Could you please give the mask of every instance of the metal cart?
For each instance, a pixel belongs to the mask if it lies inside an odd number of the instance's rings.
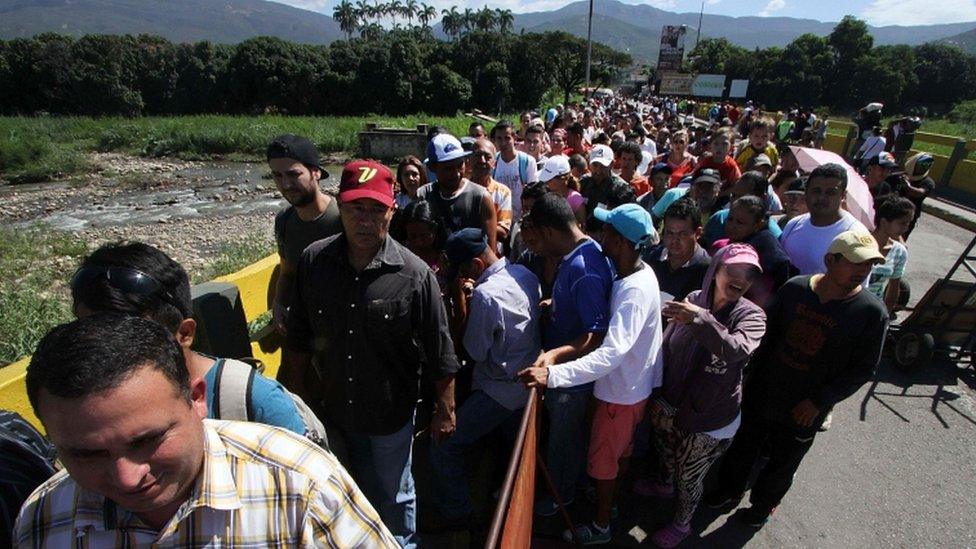
[[[904,321],[892,327],[890,337],[894,343],[893,354],[896,365],[903,370],[912,371],[925,367],[937,353],[958,364],[968,359],[968,364],[976,369],[976,268],[974,264],[976,260],[976,237],[974,237],[945,276],[932,285]],[[965,280],[953,280],[961,266],[968,274]]]

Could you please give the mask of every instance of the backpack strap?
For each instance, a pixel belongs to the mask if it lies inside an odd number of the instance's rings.
[[[222,359],[217,359],[215,376],[214,399],[213,407],[216,419],[244,421],[253,421],[253,408],[251,400],[251,393],[254,376],[256,372],[254,368],[244,362]]]
[[[527,170],[529,158],[528,154],[523,152],[519,151],[518,155],[519,165],[519,169],[520,179],[523,187],[529,183],[527,175]]]

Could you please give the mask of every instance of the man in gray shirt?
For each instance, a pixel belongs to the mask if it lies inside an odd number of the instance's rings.
[[[527,401],[528,391],[516,378],[517,372],[534,361],[540,352],[539,311],[540,292],[538,279],[526,267],[509,263],[495,254],[482,230],[466,227],[448,238],[445,248],[451,267],[449,275],[475,280],[463,342],[468,354],[475,362],[473,373],[473,392],[458,410],[455,432],[448,438],[432,445],[430,457],[442,521],[433,530],[464,528],[470,524],[472,511],[463,466],[463,455],[467,448],[506,422],[517,422]]]

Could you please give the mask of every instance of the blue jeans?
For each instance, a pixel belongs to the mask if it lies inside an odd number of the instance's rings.
[[[431,442],[430,451],[430,460],[435,488],[434,495],[440,513],[447,519],[460,518],[469,515],[472,511],[467,482],[464,473],[464,452],[473,444],[500,426],[510,421],[518,421],[522,415],[523,408],[513,411],[505,408],[481,390],[472,393],[457,412],[456,431],[447,439],[439,443]]]
[[[416,497],[414,481],[411,473],[414,419],[412,419],[394,434],[374,436],[347,432],[342,433],[348,455],[346,466],[369,501],[376,509],[381,519],[403,548],[415,548],[419,540],[416,533]]]
[[[546,461],[552,480],[561,500],[566,503],[574,500],[577,482],[583,474],[587,454],[588,432],[585,415],[591,391],[568,392],[560,389],[547,389],[544,400],[549,416],[549,434]]]

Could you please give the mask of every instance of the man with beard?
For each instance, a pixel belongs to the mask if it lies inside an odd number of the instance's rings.
[[[287,322],[287,314],[291,299],[296,269],[301,254],[306,247],[316,241],[341,232],[342,226],[336,200],[323,192],[319,184],[320,180],[328,178],[328,174],[321,166],[318,152],[314,144],[306,138],[291,134],[285,134],[276,138],[269,144],[266,154],[269,167],[278,190],[289,205],[275,216],[274,230],[280,262],[280,269],[273,307],[274,322],[277,330],[284,335]]]

